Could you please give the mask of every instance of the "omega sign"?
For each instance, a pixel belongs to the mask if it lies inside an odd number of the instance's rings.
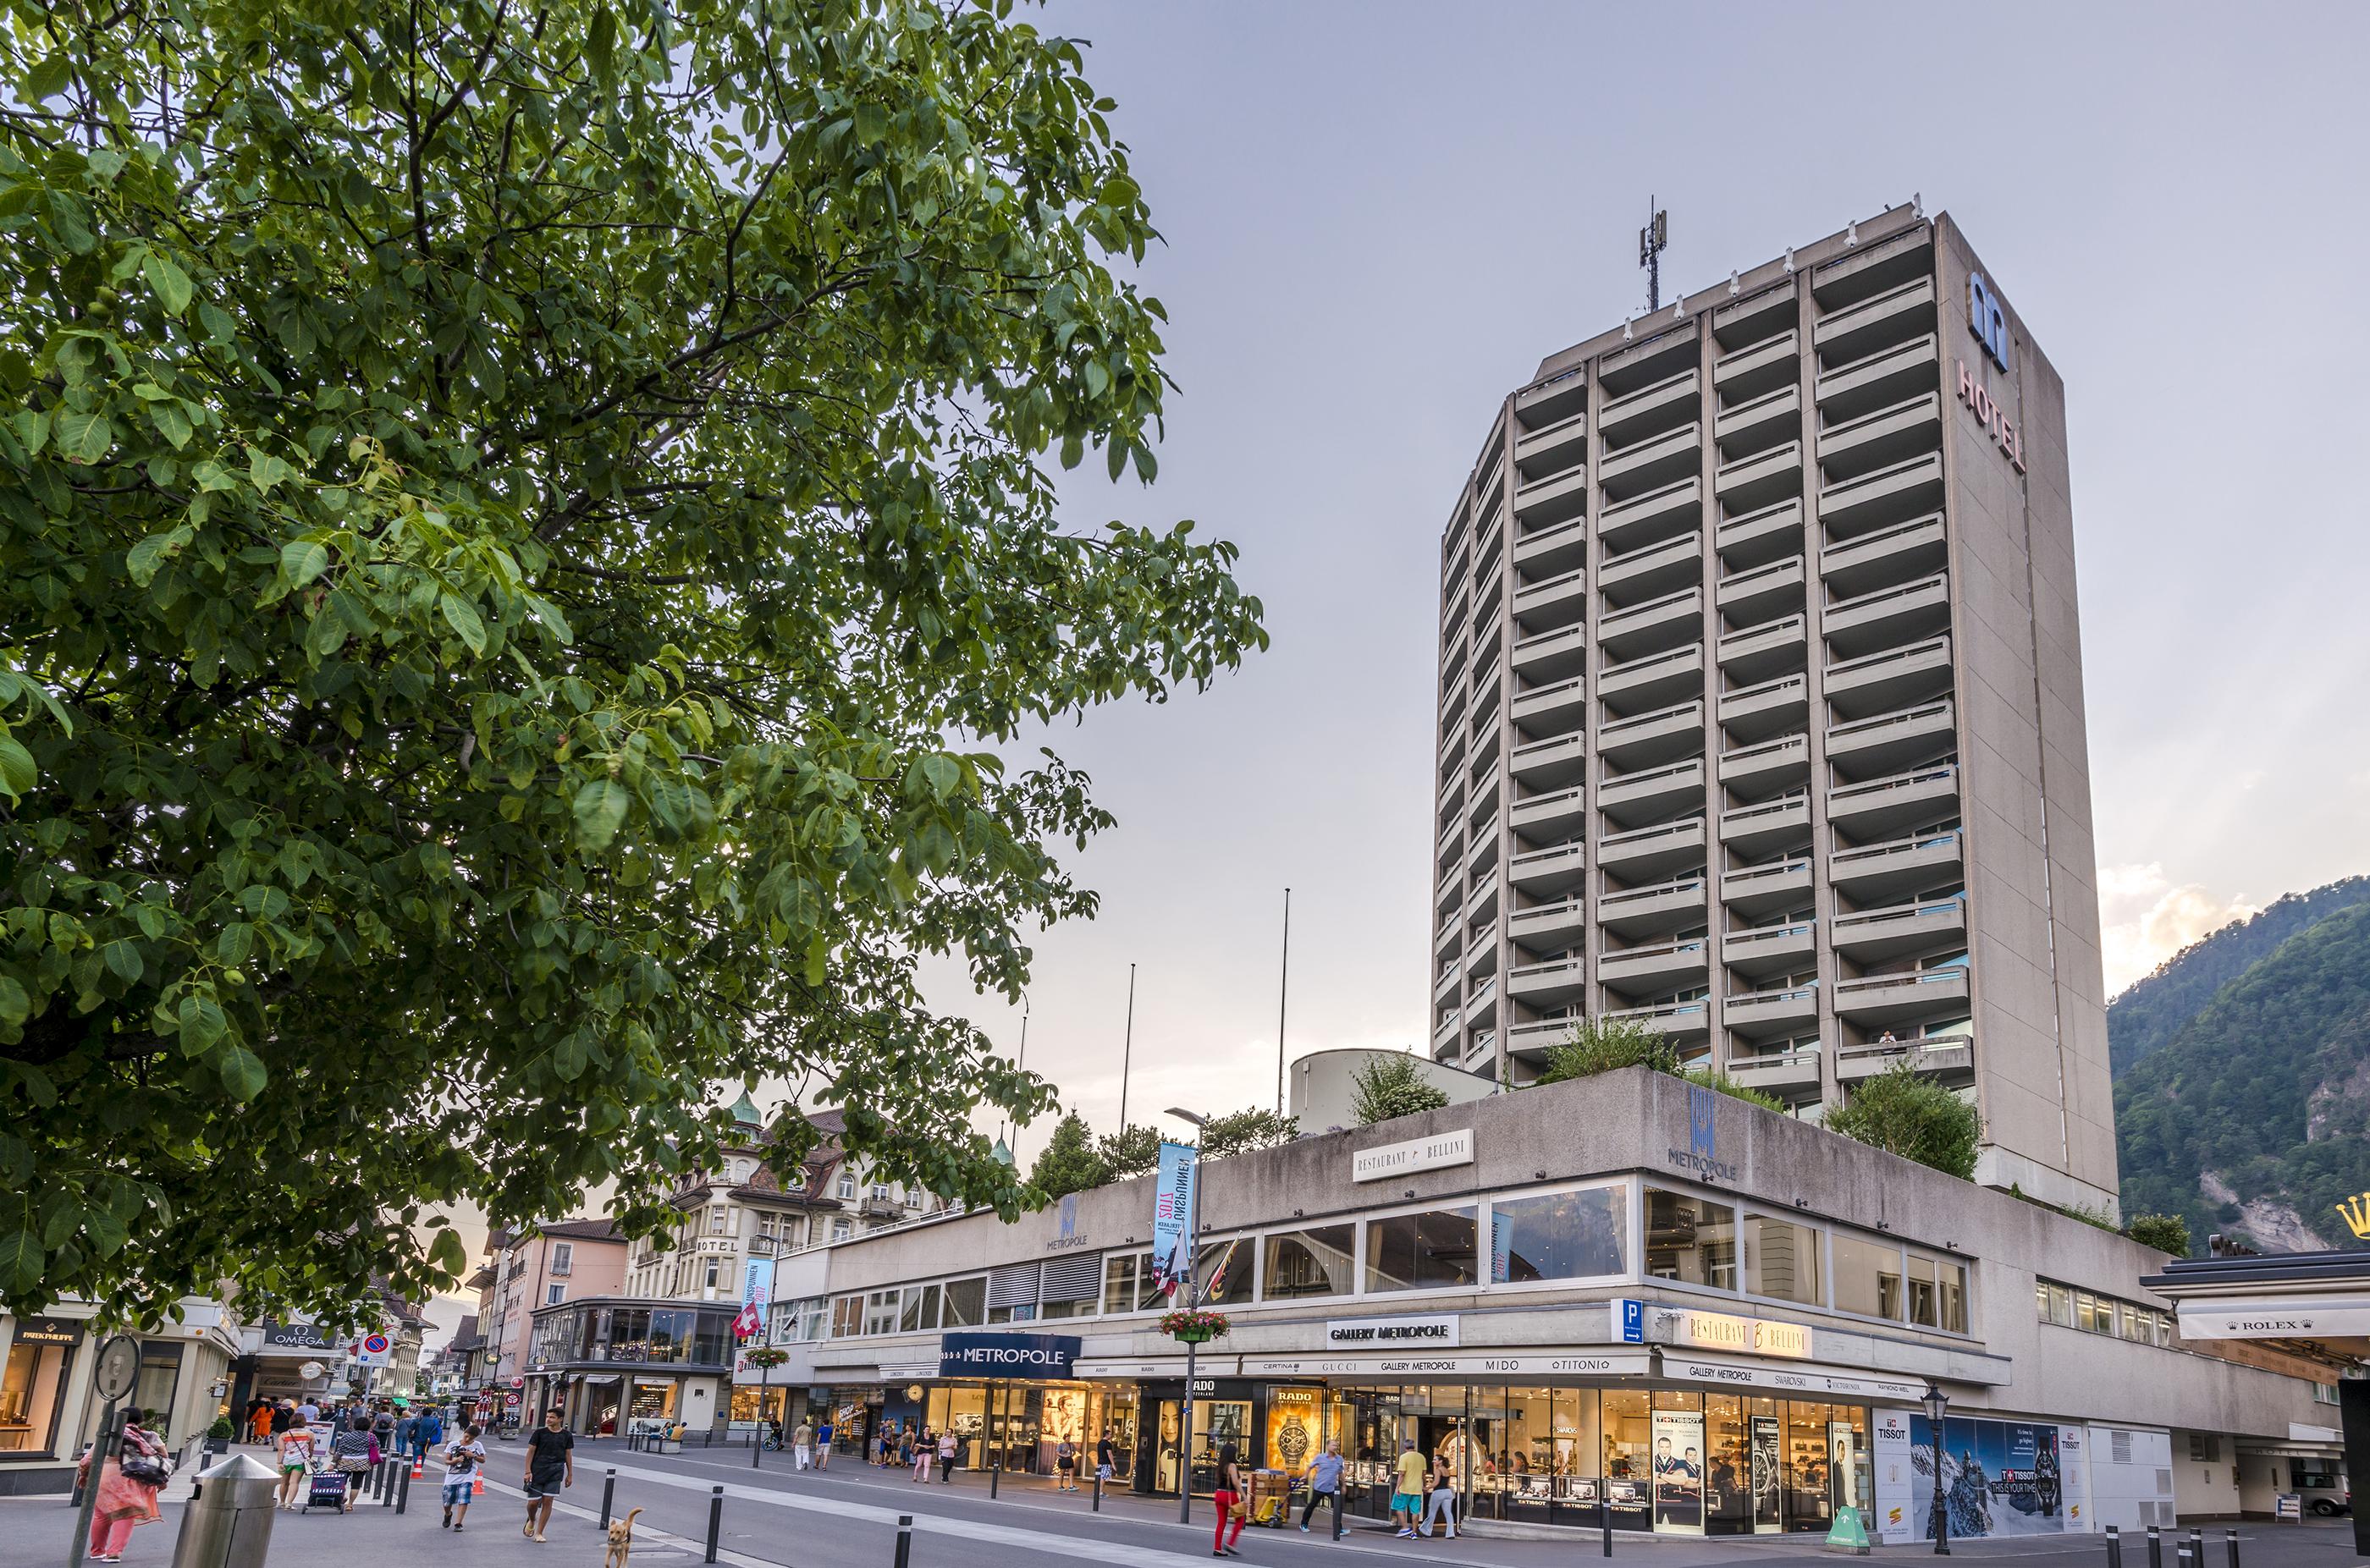
[[[1326,1344],[1332,1348],[1420,1345],[1454,1346],[1459,1345],[1457,1315],[1452,1314],[1328,1321]]]
[[[1475,1157],[1472,1129],[1466,1128],[1409,1142],[1357,1151],[1353,1158],[1353,1181],[1362,1182],[1472,1163]]]

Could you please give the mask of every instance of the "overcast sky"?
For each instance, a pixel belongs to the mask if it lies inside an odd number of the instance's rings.
[[[1615,325],[1644,298],[1634,238],[1651,193],[1671,212],[1667,288],[1699,289],[1916,194],[1961,223],[2066,382],[2095,801],[2111,989],[2128,983],[2188,940],[2281,894],[2370,869],[2370,726],[2364,723],[2370,563],[2356,454],[2370,419],[2363,167],[2370,7],[1539,6],[1064,3],[1041,23],[1081,38],[1168,243],[1141,271],[1168,311],[1173,397],[1155,487],[1079,475],[1065,489],[1072,521],[1194,520],[1242,546],[1240,579],[1264,601],[1274,648],[1203,696],[1101,711],[1053,738],[1121,821],[1076,864],[1104,898],[1100,918],[1041,938],[1027,1059],[1099,1126],[1117,1123],[1129,964],[1138,966],[1130,1118],[1178,1104],[1215,1111],[1273,1102],[1282,889],[1294,887],[1289,1050],[1420,1042],[1425,1031],[1437,537],[1501,399],[1552,351]],[[953,987],[938,993],[1017,1048],[1019,1016]]]

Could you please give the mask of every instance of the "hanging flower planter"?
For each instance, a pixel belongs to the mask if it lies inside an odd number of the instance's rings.
[[[1196,1309],[1181,1309],[1168,1312],[1159,1321],[1159,1331],[1185,1344],[1202,1344],[1228,1333],[1228,1321],[1224,1313]]]

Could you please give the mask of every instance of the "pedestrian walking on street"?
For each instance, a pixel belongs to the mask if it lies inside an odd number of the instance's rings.
[[[563,1429],[562,1412],[556,1406],[546,1411],[544,1425],[528,1439],[524,1487],[527,1501],[527,1518],[522,1533],[541,1543],[560,1488],[572,1487],[574,1435]]]
[[[376,1409],[372,1420],[372,1431],[378,1443],[382,1454],[390,1454],[397,1451],[397,1422],[393,1411],[382,1402]]]
[[[344,1430],[337,1433],[332,1441],[331,1450],[336,1467],[346,1478],[346,1491],[342,1512],[352,1512],[364,1476],[380,1462],[383,1455],[371,1426],[369,1413],[357,1410]]]
[[[408,1460],[415,1455],[420,1418],[407,1411],[396,1424],[394,1450],[398,1457]]]
[[[1419,1532],[1425,1539],[1431,1538],[1434,1519],[1438,1518],[1444,1528],[1445,1539],[1453,1539],[1456,1538],[1455,1472],[1444,1450],[1434,1455],[1432,1465],[1429,1500]]]
[[[126,1412],[117,1451],[106,1459],[98,1476],[87,1547],[89,1561],[110,1563],[119,1562],[135,1527],[160,1518],[156,1497],[169,1473],[163,1438],[144,1427],[144,1413],[135,1406]],[[77,1473],[78,1484],[88,1486],[94,1448],[84,1454]]]
[[[296,1510],[303,1502],[309,1480],[311,1462],[315,1453],[316,1438],[311,1427],[292,1426],[278,1436],[278,1460],[281,1481],[279,1505],[285,1510]]]
[[[917,1482],[926,1483],[929,1481],[931,1467],[937,1456],[937,1443],[935,1436],[925,1425],[911,1440],[912,1471],[908,1483]]]
[[[1415,1539],[1415,1526],[1423,1505],[1423,1494],[1426,1489],[1427,1468],[1412,1437],[1401,1439],[1401,1450],[1395,1464],[1395,1482],[1389,1508],[1399,1539]]]
[[[1342,1539],[1344,1532],[1340,1490],[1344,1469],[1338,1438],[1326,1442],[1323,1452],[1311,1462],[1307,1474],[1309,1494],[1299,1526],[1302,1534],[1309,1531],[1311,1518],[1320,1505],[1330,1503],[1333,1540]]]
[[[300,1417],[301,1412],[283,1398],[270,1413],[270,1436],[274,1438],[294,1426],[307,1425]]]
[[[431,1407],[420,1414],[417,1431],[415,1455],[422,1459],[435,1451],[443,1445],[445,1434],[443,1413],[438,1409]]]
[[[441,1489],[444,1527],[461,1530],[473,1494],[478,1470],[487,1458],[481,1440],[482,1429],[472,1424],[444,1452],[444,1472]]]
[[[250,1402],[246,1416],[247,1441],[257,1444],[267,1444],[271,1436],[274,1408],[270,1402],[258,1399]]]
[[[317,1424],[322,1413],[314,1400],[308,1395],[296,1408],[294,1414],[297,1421],[307,1425]]]
[[[818,1425],[816,1430],[815,1467],[818,1471],[826,1470],[832,1448],[834,1432],[831,1417],[827,1413]]]
[[[1078,1491],[1076,1481],[1077,1453],[1076,1447],[1065,1437],[1057,1446],[1055,1458],[1058,1479],[1058,1490]]]
[[[811,1464],[815,1429],[804,1417],[793,1430],[794,1470],[803,1471]]]
[[[1247,1519],[1248,1486],[1245,1481],[1237,1448],[1229,1442],[1220,1449],[1215,1494],[1216,1520],[1213,1557],[1239,1556],[1235,1548]]]
[[[940,1435],[938,1441],[939,1478],[941,1483],[949,1483],[961,1449],[960,1441],[951,1428]]]
[[[1098,1479],[1106,1483],[1113,1482],[1116,1475],[1117,1450],[1111,1427],[1106,1425],[1098,1440],[1096,1453],[1096,1472]]]

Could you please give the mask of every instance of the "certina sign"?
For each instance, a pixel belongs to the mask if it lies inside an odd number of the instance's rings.
[[[1459,1343],[1458,1331],[1459,1320],[1455,1314],[1328,1321],[1327,1345],[1331,1348],[1431,1346],[1456,1346]]]
[[[1353,1158],[1353,1180],[1359,1182],[1472,1163],[1475,1159],[1473,1131],[1469,1127],[1429,1138],[1356,1152]]]

